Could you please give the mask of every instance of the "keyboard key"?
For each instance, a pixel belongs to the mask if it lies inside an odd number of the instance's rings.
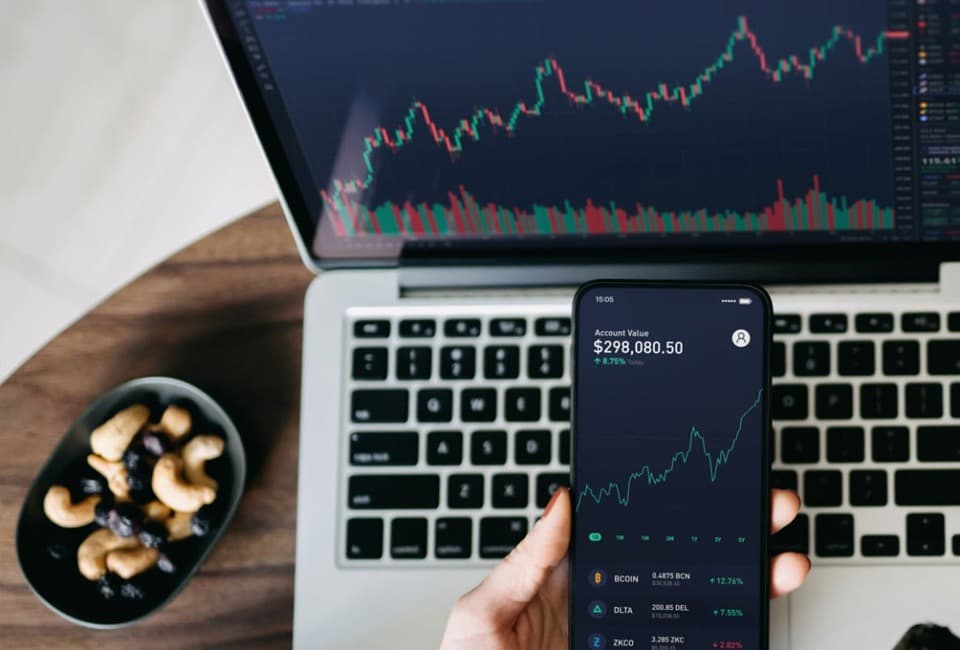
[[[917,457],[918,461],[934,462],[938,461],[955,462],[960,462],[960,426],[918,426],[917,431]]]
[[[855,327],[858,332],[871,333],[880,333],[893,331],[894,323],[893,315],[889,313],[866,313],[855,316]]]
[[[480,319],[470,318],[460,318],[458,319],[448,319],[444,324],[444,335],[451,338],[478,337],[481,331],[481,323]]]
[[[875,344],[871,341],[843,341],[838,344],[838,371],[840,375],[857,376],[866,376],[873,375],[875,371]]]
[[[919,373],[919,343],[915,341],[885,341],[882,346],[883,372],[888,375],[915,375]]]
[[[907,427],[899,426],[891,426],[887,427],[873,427],[872,432],[872,459],[876,462],[905,462],[909,460],[909,431]]]
[[[960,312],[950,312],[948,316],[947,322],[949,331],[953,332],[960,331]]]
[[[420,391],[417,396],[417,417],[420,422],[448,422],[452,419],[453,401],[453,392],[449,389],[425,389]]]
[[[355,475],[348,478],[348,506],[353,509],[430,509],[437,508],[439,504],[439,479],[438,475],[418,474],[402,474],[396,475],[378,474],[376,475]]]
[[[953,555],[960,556],[960,534],[955,534],[952,538],[952,547]]]
[[[807,514],[801,513],[787,526],[771,537],[771,554],[775,555],[784,552],[796,552],[804,554],[809,553],[809,518]]]
[[[821,557],[848,557],[854,554],[854,523],[853,516],[849,514],[818,514],[815,518],[815,546],[816,554]]]
[[[570,450],[571,441],[570,436],[571,434],[569,429],[563,429],[559,435],[559,461],[561,464],[568,465],[570,464],[570,456],[571,448]]]
[[[525,335],[526,331],[526,320],[522,318],[497,318],[491,320],[489,327],[491,336],[496,337],[521,337]]]
[[[362,348],[355,348],[353,352],[352,375],[353,379],[360,380],[382,380],[386,379],[388,370],[388,352],[386,348],[373,348],[366,347]]]
[[[838,463],[858,463],[864,461],[864,430],[860,427],[829,427],[826,432],[827,448],[827,458],[829,462]]]
[[[572,328],[570,318],[540,318],[535,321],[535,331],[538,336],[567,336],[571,334]]]
[[[383,389],[379,390],[354,390],[351,396],[351,421],[359,423],[402,423],[407,421],[409,413],[409,392],[404,389]]]
[[[489,422],[495,419],[497,411],[497,395],[495,389],[464,389],[461,394],[460,417],[465,422]]]
[[[805,506],[814,507],[836,507],[842,505],[842,485],[843,479],[842,472],[835,470],[808,470],[804,474],[803,502]]]
[[[502,465],[506,463],[507,449],[507,435],[505,431],[495,430],[488,431],[476,431],[471,436],[471,463],[475,465]]]
[[[930,340],[927,345],[928,361],[928,372],[932,375],[956,375],[960,374],[960,339],[954,340]]]
[[[951,417],[956,418],[960,418],[960,383],[956,382],[950,384],[950,403],[951,401],[950,409]]]
[[[852,506],[883,506],[887,504],[888,498],[887,475],[884,470],[855,470],[850,472],[849,481],[849,501]]]
[[[806,419],[808,415],[808,390],[806,385],[798,384],[780,384],[772,386],[772,397],[771,401],[772,419],[777,420],[793,420]]]
[[[497,559],[505,557],[523,538],[527,534],[528,520],[524,517],[488,517],[482,519],[480,523],[480,557],[484,559]]]
[[[895,472],[895,504],[902,506],[955,506],[960,505],[960,470],[936,469],[926,469],[912,470],[904,469]]]
[[[399,347],[396,352],[396,374],[397,378],[402,380],[423,379],[429,379],[431,375],[432,355],[432,349],[428,347]]]
[[[916,384],[908,384],[905,388],[905,408],[907,417],[919,419],[926,418],[940,418],[943,414],[943,388],[941,384],[935,383],[920,383]]]
[[[570,397],[570,391],[569,387],[555,387],[550,389],[549,394],[549,416],[552,421],[559,422],[569,422],[571,410]]]
[[[841,333],[846,332],[848,326],[846,314],[815,314],[810,316],[809,321],[809,328],[811,333]]]
[[[486,378],[491,379],[510,379],[519,377],[519,347],[515,346],[490,346],[485,349],[484,354],[484,373]]]
[[[465,559],[470,557],[472,553],[472,520],[468,518],[437,518],[435,528],[435,554],[438,559]]]
[[[359,320],[354,323],[353,333],[356,338],[385,338],[389,336],[391,328],[390,320]]]
[[[426,557],[427,547],[427,520],[423,518],[395,518],[391,524],[391,557],[395,559],[421,559]]]
[[[866,557],[894,557],[898,555],[900,550],[899,537],[896,535],[865,535],[861,537],[861,554]]]
[[[463,454],[463,435],[458,431],[436,431],[428,434],[426,455],[428,464],[433,465],[461,465]]]
[[[505,417],[507,421],[528,422],[539,421],[541,414],[541,392],[539,388],[510,388],[505,391]]]
[[[940,316],[937,312],[903,313],[901,320],[901,329],[905,332],[937,332],[940,328]]]
[[[569,474],[563,473],[548,473],[546,474],[540,474],[537,478],[537,502],[536,504],[538,508],[544,508],[547,504],[555,491],[560,487],[569,487]]]
[[[479,474],[453,474],[448,477],[447,490],[447,499],[448,507],[452,509],[472,509],[482,507],[484,499],[483,490],[483,476]]]
[[[830,344],[826,342],[796,342],[793,347],[793,371],[796,376],[824,376],[830,373]]]
[[[849,419],[853,417],[853,388],[848,384],[819,384],[815,390],[815,407],[817,419]]]
[[[528,489],[528,474],[498,474],[493,477],[492,484],[492,504],[494,508],[526,508],[529,500]]]
[[[383,521],[379,518],[352,518],[347,521],[347,534],[346,551],[348,559],[380,559],[383,554]]]
[[[358,466],[407,465],[416,465],[418,458],[418,434],[414,432],[366,432],[350,434],[350,464]]]
[[[440,376],[444,379],[473,379],[476,373],[476,348],[465,346],[448,346],[441,348],[440,356]]]
[[[898,405],[897,384],[889,384],[862,384],[860,388],[860,397],[861,417],[865,419],[885,419],[898,417]]]
[[[564,348],[559,345],[535,345],[528,348],[527,367],[528,376],[535,379],[550,378],[562,378],[564,371]]]
[[[515,462],[520,465],[543,464],[549,464],[551,459],[551,432],[547,430],[522,430],[515,433],[515,450],[514,454]]]
[[[814,427],[784,427],[781,431],[781,451],[782,461],[787,464],[802,463],[815,463],[819,461],[820,455],[820,441],[819,430]]]
[[[773,377],[780,377],[785,375],[786,371],[786,345],[781,342],[773,342],[771,349],[771,372]]]
[[[907,554],[911,556],[941,556],[945,554],[945,519],[942,514],[934,513],[913,513],[907,515]]]
[[[801,328],[801,318],[797,315],[778,314],[773,317],[772,329],[775,334],[790,334],[800,332]]]
[[[798,477],[796,471],[788,470],[772,470],[770,477],[770,483],[772,488],[782,489],[798,491]]]
[[[406,319],[399,322],[399,335],[404,338],[433,338],[436,332],[436,322],[432,319]]]

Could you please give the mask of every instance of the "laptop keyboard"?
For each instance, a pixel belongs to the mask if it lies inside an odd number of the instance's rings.
[[[526,534],[558,485],[568,484],[570,431],[570,317],[556,313],[518,313],[503,305],[471,311],[454,308],[357,309],[348,313],[346,410],[340,562],[347,564],[466,564],[503,557]],[[950,561],[960,554],[960,478],[960,393],[960,313],[892,312],[777,314],[773,326],[771,415],[773,419],[772,485],[799,491],[804,505],[798,520],[774,538],[774,551],[793,550],[810,553],[816,563]]]

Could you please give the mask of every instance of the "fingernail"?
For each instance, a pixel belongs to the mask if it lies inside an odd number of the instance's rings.
[[[554,492],[545,509],[543,513],[542,518],[546,518],[552,508],[559,497],[561,492],[561,488],[557,488]]]

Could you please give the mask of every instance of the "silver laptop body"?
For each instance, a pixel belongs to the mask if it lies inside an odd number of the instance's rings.
[[[802,518],[774,542],[775,547],[809,552],[814,567],[803,589],[772,604],[772,649],[892,648],[912,627],[928,623],[960,630],[960,612],[955,603],[960,565],[960,265],[950,226],[948,137],[938,163],[920,161],[928,119],[919,128],[913,94],[921,79],[911,67],[907,96],[907,127],[917,136],[898,150],[930,173],[903,178],[914,203],[897,203],[897,215],[926,210],[935,242],[902,241],[892,237],[858,248],[845,239],[798,255],[779,239],[776,247],[689,248],[686,254],[659,256],[655,249],[592,245],[588,236],[566,241],[563,256],[545,248],[532,255],[479,246],[455,256],[459,243],[429,211],[393,211],[397,223],[388,226],[381,211],[352,214],[349,191],[323,208],[319,224],[305,225],[299,158],[284,145],[285,125],[270,106],[300,72],[283,68],[283,49],[307,48],[310,20],[340,21],[332,11],[375,11],[377,3],[328,3],[207,0],[204,6],[276,176],[287,216],[306,264],[317,273],[305,299],[294,627],[295,648],[436,648],[454,599],[475,585],[527,530],[569,470],[570,300],[577,285],[593,278],[714,278],[764,282],[775,304],[773,484],[798,489],[804,504]],[[868,40],[844,26],[826,32],[867,66],[871,57],[914,57],[913,33],[895,21],[916,19],[915,10],[893,3],[872,55]],[[375,131],[362,103],[361,90],[341,128],[344,139]],[[792,205],[781,197],[781,207],[823,220],[805,224],[828,229],[840,223],[828,204]],[[866,239],[889,226],[890,213],[871,205],[856,217]],[[734,22],[733,52],[739,53],[764,21]],[[479,239],[498,241],[509,233],[510,219],[497,217]],[[336,157],[332,176],[356,172],[355,149]],[[340,70],[353,59],[301,60],[305,69]],[[548,222],[516,216],[513,235]],[[341,249],[333,234],[367,246],[366,253]],[[618,221],[615,207],[602,224],[616,230],[631,222]],[[840,7],[843,21],[858,21],[858,7]],[[416,246],[419,235],[432,230],[434,246]],[[471,203],[465,191],[450,203],[466,210]],[[345,220],[335,233],[331,204]],[[550,214],[550,227],[563,228],[562,215]],[[284,47],[270,40],[289,28]],[[489,4],[505,11],[518,3],[505,2]],[[549,58],[537,71],[556,72]],[[433,9],[459,11],[456,2]],[[714,20],[704,12],[698,30]],[[773,58],[777,43],[763,40]],[[428,31],[415,36],[428,48]]]

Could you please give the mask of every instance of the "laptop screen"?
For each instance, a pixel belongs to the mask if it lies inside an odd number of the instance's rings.
[[[524,247],[629,245],[638,247],[781,246],[947,241],[960,237],[960,39],[954,5],[916,0],[687,0],[674,2],[635,0],[230,0],[226,5],[239,48],[260,93],[299,200],[296,219],[316,258],[383,259],[413,247]]]

